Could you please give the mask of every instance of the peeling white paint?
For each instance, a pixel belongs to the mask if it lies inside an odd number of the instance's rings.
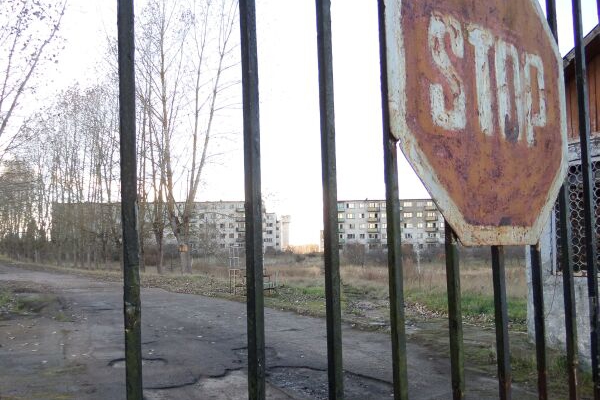
[[[507,139],[507,131],[511,129],[516,129],[518,140],[522,138],[522,129],[524,125],[524,116],[522,98],[522,87],[520,69],[519,55],[515,46],[501,39],[496,41],[495,48],[495,66],[497,93],[498,111],[498,120],[500,133],[503,138]],[[512,88],[514,96],[511,96],[511,89],[509,86],[507,66],[509,59],[512,67],[513,77],[513,83]],[[512,112],[516,109],[516,115]],[[509,120],[512,124],[508,124]]]
[[[459,58],[464,58],[464,41],[460,22],[450,16],[433,13],[430,19],[428,34],[428,44],[433,59],[442,74],[447,80],[450,87],[453,109],[446,109],[444,92],[441,84],[433,82],[430,86],[430,103],[432,120],[438,126],[447,130],[463,130],[466,125],[466,103],[464,85],[456,70],[452,64],[446,51],[445,38],[447,34],[450,39],[450,46],[454,55]]]
[[[527,142],[529,146],[533,146],[535,142],[534,133],[534,127],[542,127],[546,125],[546,110],[545,93],[544,70],[542,59],[538,55],[525,53],[524,72],[524,84],[526,117],[526,132]],[[538,92],[537,96],[539,103],[539,108],[537,112],[532,111],[533,99],[531,76],[531,68],[536,69]]]
[[[491,102],[492,94],[490,74],[489,57],[488,53],[494,42],[492,34],[483,28],[477,25],[471,24],[468,28],[468,39],[470,44],[474,46],[475,62],[475,74],[477,97],[477,104],[480,128],[485,135],[492,136],[494,132],[492,106]]]

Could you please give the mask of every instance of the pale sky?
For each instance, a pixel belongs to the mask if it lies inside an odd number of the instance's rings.
[[[290,244],[318,243],[322,220],[322,205],[315,7],[314,0],[257,0],[262,162],[262,188],[268,211],[291,215]],[[384,198],[378,42],[377,9],[376,0],[333,0],[332,9],[338,187],[338,199]],[[116,0],[71,0],[61,30],[67,44],[59,63],[46,71],[44,78],[51,93],[79,81],[85,86],[104,56],[106,33],[116,35]],[[241,132],[234,139],[221,163],[205,171],[206,182],[196,200],[225,200],[244,199],[242,137]],[[409,165],[402,159],[399,168],[400,198],[425,198],[429,196]],[[565,54],[573,46],[570,1],[557,0],[558,8],[561,53]],[[597,22],[596,3],[592,0],[583,0],[584,29],[587,33]],[[142,11],[138,1],[136,11]]]

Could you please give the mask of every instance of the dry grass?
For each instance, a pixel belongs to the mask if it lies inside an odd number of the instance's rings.
[[[273,276],[277,273],[279,282],[285,285],[304,287],[322,286],[324,271],[322,262],[309,259],[298,262],[291,262],[287,259],[282,263],[265,263],[267,272]],[[410,259],[403,261],[404,286],[407,291],[416,290],[425,290],[440,293],[446,293],[446,271],[444,261],[422,262],[420,268]],[[463,293],[469,293],[481,295],[493,295],[492,276],[491,266],[488,260],[467,259],[461,261],[461,288]],[[353,287],[374,289],[378,292],[388,291],[388,270],[386,266],[368,266],[342,265],[340,270],[342,283]],[[526,298],[527,294],[524,260],[516,259],[508,259],[506,263],[506,280],[507,296],[514,298]],[[195,262],[193,267],[194,273],[205,275],[221,280],[228,280],[228,268],[224,266],[207,265],[200,262]],[[178,270],[173,274],[179,274]]]

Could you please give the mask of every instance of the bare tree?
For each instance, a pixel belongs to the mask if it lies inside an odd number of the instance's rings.
[[[182,272],[191,273],[190,241],[192,233],[191,224],[194,204],[205,166],[210,155],[210,143],[215,134],[214,122],[219,112],[228,105],[220,99],[224,93],[235,85],[235,80],[225,79],[226,72],[238,63],[233,56],[233,32],[236,20],[237,4],[236,0],[206,0],[185,5],[181,2],[160,0],[153,0],[149,5],[146,23],[142,25],[142,40],[147,41],[146,65],[144,78],[151,89],[145,100],[152,110],[152,118],[158,119],[160,128],[155,132],[154,145],[159,182],[154,184],[159,190],[154,200],[161,204],[164,195],[168,223],[178,243]],[[183,197],[178,196],[183,191]]]
[[[66,0],[57,5],[56,2],[39,0],[3,0],[0,4],[0,54],[5,55],[0,58],[0,137],[2,137],[10,120],[27,90],[38,67],[45,59],[53,60],[57,54],[47,54],[50,45],[56,37],[66,6]]]

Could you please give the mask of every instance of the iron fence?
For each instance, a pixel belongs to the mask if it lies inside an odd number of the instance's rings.
[[[600,399],[600,377],[598,367],[599,318],[597,270],[597,262],[586,264],[586,260],[597,260],[596,236],[595,187],[590,151],[590,128],[587,104],[586,64],[582,33],[580,0],[573,0],[575,50],[581,154],[581,164],[573,167],[559,197],[558,213],[561,239],[561,268],[564,276],[565,322],[567,329],[567,356],[570,399],[578,399],[575,309],[573,290],[573,270],[587,269],[591,335],[591,352],[595,399]],[[261,192],[258,73],[255,0],[239,0],[240,12],[244,130],[247,299],[248,361],[248,395],[252,400],[265,398],[265,356],[262,239],[261,219],[262,213]],[[127,395],[128,399],[142,399],[139,283],[136,222],[135,103],[133,33],[133,0],[118,0],[122,191],[124,243],[124,293]],[[332,50],[330,0],[316,0],[316,12],[320,98],[326,305],[329,399],[344,399],[340,303],[339,242],[338,233]],[[384,25],[387,0],[378,0],[383,133],[384,173],[386,188],[387,242],[394,399],[408,399],[410,395],[407,369],[401,241],[397,141],[390,135],[387,84],[386,39]],[[465,382],[459,264],[456,235],[446,223],[446,259],[449,312],[449,332],[453,399],[463,399],[468,388]],[[491,246],[492,255],[499,390],[500,399],[511,399],[511,374],[504,266],[504,250],[502,246]],[[547,398],[544,309],[539,245],[530,247],[535,317],[539,399]],[[556,37],[556,6],[554,0],[546,0],[548,23]],[[577,240],[572,246],[569,236]],[[577,232],[571,234],[571,225]]]

